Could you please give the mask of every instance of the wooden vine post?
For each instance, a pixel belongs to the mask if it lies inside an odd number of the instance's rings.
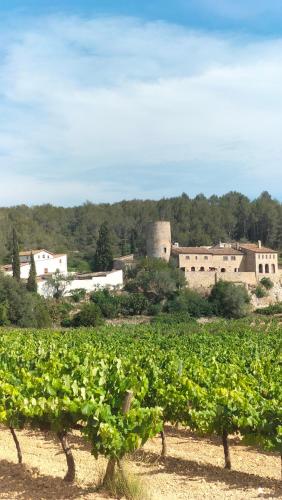
[[[225,468],[229,470],[231,469],[231,461],[229,445],[228,440],[228,433],[225,428],[224,430],[223,428],[222,438],[222,442],[224,450],[225,464]]]
[[[105,486],[113,481],[115,472],[115,467],[117,462],[117,458],[110,458],[108,462],[105,475],[103,481],[103,485]],[[133,396],[133,391],[127,390],[125,394],[122,406],[122,411],[123,415],[127,414],[130,408],[132,402]]]

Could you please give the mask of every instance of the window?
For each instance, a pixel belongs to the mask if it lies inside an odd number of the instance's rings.
[[[61,264],[62,263],[62,259],[59,259],[59,263]]]
[[[262,255],[262,259],[264,259],[264,255]]]
[[[269,273],[269,264],[266,264],[265,267],[265,273]]]
[[[238,268],[236,268],[235,267],[234,272],[238,272]]]
[[[202,272],[206,270],[205,269],[204,267],[200,267],[200,271]]]
[[[236,260],[236,256],[231,256],[231,260],[234,261]]]
[[[45,254],[44,255],[43,253],[42,258],[45,259]]]
[[[191,271],[194,272],[195,272],[195,267],[191,267]]]
[[[276,272],[275,265],[276,264],[271,264],[271,269],[272,273],[275,273]]]
[[[164,252],[166,255],[167,252],[167,248],[165,246],[164,248]]]
[[[195,260],[198,260],[198,256],[195,256]]]
[[[207,260],[208,260],[208,256],[204,256],[204,259]]]
[[[222,273],[227,271],[226,270],[225,268],[221,268],[221,271]]]
[[[50,257],[48,254],[47,256],[48,260]]]
[[[223,260],[226,261],[228,261],[228,256],[223,256]]]
[[[261,264],[259,264],[259,273],[263,273],[263,265]]]
[[[47,274],[48,272],[48,268],[44,268],[44,274]]]
[[[258,259],[262,258],[261,257],[259,253],[258,255]]]
[[[190,260],[190,256],[188,255],[186,255],[186,260]]]

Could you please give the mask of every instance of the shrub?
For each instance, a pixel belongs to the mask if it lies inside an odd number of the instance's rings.
[[[167,303],[166,307],[166,311],[172,313],[186,313],[192,317],[211,316],[213,313],[213,308],[211,303],[206,299],[196,292],[189,289],[183,290],[176,296]]]
[[[102,314],[100,308],[97,304],[93,303],[88,303],[83,305],[81,309],[73,318],[72,325],[76,327],[85,326],[85,327],[92,326],[98,326],[102,324],[103,324]]]
[[[78,303],[85,298],[86,294],[86,290],[82,288],[78,288],[71,291],[69,295],[73,302]]]
[[[267,293],[264,287],[260,285],[258,285],[255,290],[255,292],[254,292],[257,298],[262,298],[268,295],[267,294]]]
[[[270,315],[281,314],[282,312],[282,303],[276,303],[278,304],[269,305],[268,307],[264,308],[256,309],[255,313],[263,315]]]
[[[115,318],[119,315],[120,311],[120,299],[117,295],[111,294],[108,289],[104,289],[91,293],[90,300],[99,307],[101,312],[104,317],[110,319]]]
[[[209,300],[213,307],[215,314],[228,318],[240,318],[246,316],[249,312],[249,303],[250,301],[248,293],[245,287],[236,285],[230,282],[218,281],[220,282],[216,283],[212,289]]]
[[[178,324],[181,324],[189,322],[196,322],[194,318],[191,317],[189,313],[182,311],[181,312],[169,313],[164,313],[160,314],[152,319],[151,323],[159,325],[174,326]]]
[[[157,303],[161,302],[165,299],[173,296],[178,291],[186,285],[184,273],[171,264],[161,259],[145,258],[140,260],[136,266],[131,271],[131,277],[125,285],[125,289],[130,292],[139,293],[143,293],[151,303]]]
[[[124,295],[119,297],[120,301],[120,309],[122,314],[125,315],[139,315],[143,313],[148,312],[147,311],[149,307],[149,302],[145,296],[141,293],[132,293],[130,294]]]
[[[260,281],[261,285],[263,285],[263,287],[267,290],[269,290],[273,288],[274,284],[271,279],[267,277],[263,277]]]
[[[15,325],[20,327],[35,328],[47,327],[51,325],[51,319],[45,299],[34,293],[28,292],[24,284],[8,276],[0,275],[0,325],[6,326],[10,324]]]

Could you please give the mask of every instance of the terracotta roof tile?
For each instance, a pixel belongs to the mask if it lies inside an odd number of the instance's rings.
[[[245,244],[240,244],[240,248],[243,250],[245,250],[257,253],[279,253],[275,250],[271,249],[267,247],[258,247],[258,245],[253,243],[247,243]]]

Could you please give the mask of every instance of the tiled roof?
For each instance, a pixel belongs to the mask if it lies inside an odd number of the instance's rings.
[[[41,252],[45,252],[49,254],[53,255],[52,252],[48,251],[44,249],[37,249],[35,250],[28,250],[20,252],[19,253],[20,256],[30,256],[32,254],[37,254]]]
[[[244,255],[240,251],[233,248],[214,248],[192,247],[172,247],[172,253],[176,255],[186,254],[205,255]]]
[[[252,243],[248,243],[246,244],[240,244],[240,248],[243,250],[245,250],[257,253],[278,253],[278,252],[274,250],[267,247],[260,247],[256,244]]]

